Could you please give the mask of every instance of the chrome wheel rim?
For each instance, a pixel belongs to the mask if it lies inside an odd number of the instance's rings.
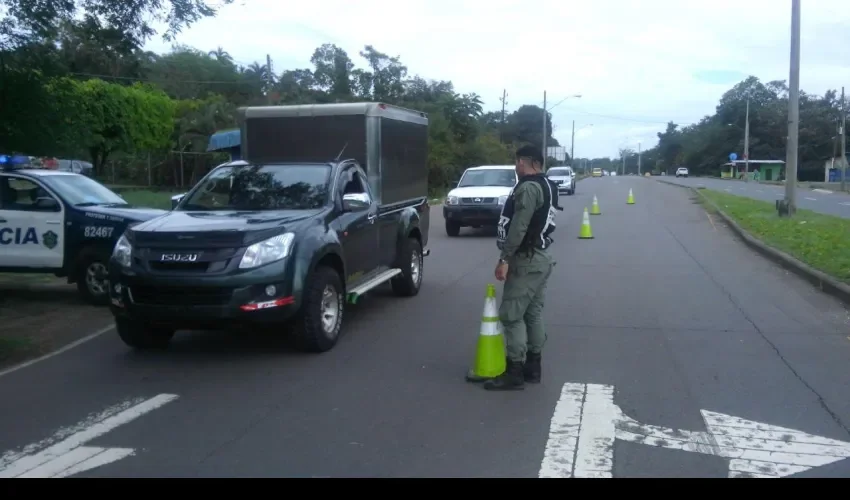
[[[327,285],[323,291],[321,303],[321,320],[323,329],[330,338],[334,335],[340,314],[340,300],[339,295],[331,285]]]
[[[420,283],[421,278],[422,258],[421,254],[417,250],[413,250],[411,256],[411,277],[414,284],[418,287]]]
[[[86,269],[85,282],[90,292],[94,295],[102,295],[106,293],[108,289],[108,274],[105,264],[98,262],[94,262]]]

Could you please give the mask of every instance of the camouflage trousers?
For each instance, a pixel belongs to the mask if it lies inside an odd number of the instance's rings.
[[[547,338],[543,317],[546,289],[548,280],[556,263],[547,252],[538,250],[528,255],[521,253],[508,261],[508,270],[499,311],[500,320],[504,328],[508,359],[517,362],[525,362],[527,352],[541,353]]]

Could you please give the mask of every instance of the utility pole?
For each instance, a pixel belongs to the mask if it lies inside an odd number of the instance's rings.
[[[641,176],[641,161],[642,157],[641,148],[641,143],[638,143],[638,167],[637,174]]]
[[[842,87],[842,92],[841,96],[842,104],[842,121],[840,134],[841,146],[841,156],[842,160],[841,167],[841,190],[843,193],[846,189],[846,168],[847,164],[846,143],[846,117],[847,113],[844,87]]]
[[[800,66],[800,37],[801,11],[800,0],[792,0],[791,39],[790,62],[788,125],[788,132],[786,154],[785,198],[781,204],[777,202],[778,211],[780,216],[784,215],[791,216],[796,213],[796,193],[799,129],[799,88]]]
[[[745,170],[744,168],[745,173],[744,178],[745,182],[748,182],[749,173],[748,172],[749,148],[749,114],[750,100],[748,96],[747,102],[745,124],[744,152]]]
[[[503,93],[500,99],[502,106],[500,123],[499,130],[500,143],[504,143],[504,136],[505,116],[505,112],[507,101],[507,94],[506,89],[503,89]]]
[[[272,105],[272,95],[271,97],[273,80],[272,66],[271,59],[269,54],[267,54],[267,88],[267,104]]]
[[[575,131],[575,122],[573,119],[572,124],[571,144],[570,159],[571,157],[570,164],[573,165],[574,161],[574,153]]]
[[[622,175],[625,176],[626,157],[626,153],[624,152],[623,151],[622,158]]]
[[[543,121],[542,138],[543,167],[544,172],[546,171],[547,149],[547,113],[546,109],[547,101],[547,96],[546,91],[544,91],[543,108],[543,116],[542,123]]]

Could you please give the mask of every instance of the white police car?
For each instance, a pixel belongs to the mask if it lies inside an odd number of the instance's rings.
[[[13,273],[48,273],[67,278],[69,283],[76,283],[81,294],[90,303],[100,305],[108,303],[108,285],[106,265],[116,242],[129,225],[151,219],[168,212],[163,210],[133,207],[117,194],[91,178],[79,174],[33,167],[25,164],[17,164],[12,157],[0,155],[0,272]]]

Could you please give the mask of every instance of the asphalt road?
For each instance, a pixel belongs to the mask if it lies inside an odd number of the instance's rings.
[[[559,263],[550,283],[546,313],[549,341],[544,354],[544,383],[514,393],[491,393],[463,380],[473,358],[485,291],[497,259],[493,233],[463,231],[459,238],[446,237],[439,208],[435,208],[424,286],[418,297],[401,300],[379,292],[348,313],[347,333],[334,350],[318,356],[290,352],[269,338],[207,333],[178,335],[170,351],[153,354],[132,353],[110,332],[61,355],[0,377],[0,475],[16,475],[54,457],[38,474],[61,471],[103,447],[112,457],[129,456],[75,476],[141,477],[536,477],[543,471],[550,475],[595,475],[593,469],[619,477],[726,477],[731,469],[757,468],[767,474],[773,463],[828,464],[801,472],[801,476],[850,477],[850,453],[839,444],[818,445],[812,435],[850,442],[850,345],[848,312],[839,303],[753,253],[695,204],[686,190],[645,179],[608,177],[580,181],[577,195],[565,198],[553,251]],[[786,428],[772,441],[760,440],[739,421],[737,439],[717,439],[707,454],[705,446],[674,445],[678,436],[711,431],[701,409]],[[609,438],[617,411],[638,422],[629,435],[667,432],[670,439]],[[594,240],[577,240],[583,206],[589,206],[596,193],[603,215],[591,217]],[[583,414],[578,440],[569,438],[571,413]],[[744,463],[717,455],[744,445]],[[629,187],[634,190],[637,205],[625,205]],[[587,392],[570,404],[571,390]],[[793,448],[777,455],[770,452],[787,445]],[[573,459],[587,462],[581,468],[569,465]]]
[[[665,176],[663,180],[693,187],[703,186],[707,188],[732,194],[770,202],[772,203],[778,199],[784,199],[786,187],[778,185],[716,179],[717,178],[677,178],[673,176]],[[850,218],[850,194],[841,192],[821,189],[812,189],[797,187],[797,207],[829,215]]]

